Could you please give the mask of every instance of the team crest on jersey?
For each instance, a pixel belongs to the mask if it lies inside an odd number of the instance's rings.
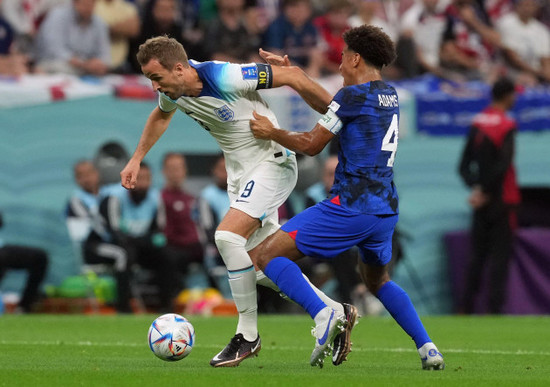
[[[243,80],[252,79],[257,79],[257,67],[255,66],[247,66],[241,68]]]
[[[223,121],[231,121],[234,117],[234,112],[226,105],[223,106],[217,109],[214,109],[214,111],[219,118]]]

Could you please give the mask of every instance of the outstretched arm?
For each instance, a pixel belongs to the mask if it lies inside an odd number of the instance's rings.
[[[151,148],[162,135],[167,128],[175,111],[167,113],[164,112],[157,106],[151,113],[147,121],[136,149],[134,153],[121,173],[121,185],[127,189],[134,189],[137,180],[137,176],[140,168],[140,163]]]
[[[250,126],[255,138],[267,140],[272,140],[284,146],[285,148],[311,156],[313,156],[321,152],[328,142],[334,137],[333,133],[318,123],[310,132],[293,132],[281,129],[275,128],[268,118],[259,114],[254,111],[253,114],[255,119],[250,120]]]
[[[283,57],[267,51],[260,49],[260,56],[270,64],[272,65],[273,78],[272,83],[272,87],[289,86],[299,93],[306,103],[319,113],[323,114],[327,112],[328,106],[332,100],[332,95],[319,84],[307,75],[303,70],[296,66],[291,66],[287,54]]]

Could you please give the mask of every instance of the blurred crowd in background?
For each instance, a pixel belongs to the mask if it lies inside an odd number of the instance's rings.
[[[550,4],[543,0],[221,0],[0,0],[0,74],[51,73],[89,74],[99,76],[109,73],[128,74],[141,72],[134,57],[140,44],[150,37],[166,34],[181,41],[191,59],[242,62],[260,61],[257,48],[288,54],[292,62],[305,68],[311,76],[316,77],[337,73],[344,43],[340,35],[348,28],[363,24],[379,25],[397,44],[398,58],[394,65],[384,70],[387,79],[410,78],[427,72],[452,80],[481,80],[491,83],[500,76],[507,75],[526,87],[550,80]]]

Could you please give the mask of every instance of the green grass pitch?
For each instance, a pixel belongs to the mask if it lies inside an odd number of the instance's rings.
[[[462,386],[550,386],[550,317],[471,317],[451,316],[422,318],[431,336],[445,356],[446,367],[445,371],[423,371],[413,343],[390,317],[363,317],[352,333],[353,351],[341,366],[334,367],[328,358],[323,369],[309,366],[309,358],[314,342],[310,332],[312,321],[306,315],[261,315],[259,324],[263,345],[258,357],[246,360],[237,368],[214,369],[209,364],[210,358],[225,346],[234,333],[236,318],[188,316],[196,329],[196,345],[188,358],[172,363],[157,360],[148,347],[146,338],[149,325],[156,316],[150,315],[122,316],[46,315],[2,315],[0,319],[0,386],[247,386]]]

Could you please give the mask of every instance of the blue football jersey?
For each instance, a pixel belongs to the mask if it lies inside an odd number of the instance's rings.
[[[398,213],[398,196],[393,180],[393,164],[397,148],[399,111],[398,97],[394,88],[382,81],[373,81],[366,83],[342,88],[335,96],[329,108],[341,121],[342,127],[338,131],[340,142],[338,152],[339,163],[336,169],[334,183],[330,193],[332,198],[338,196],[341,205],[362,213],[380,215]]]

